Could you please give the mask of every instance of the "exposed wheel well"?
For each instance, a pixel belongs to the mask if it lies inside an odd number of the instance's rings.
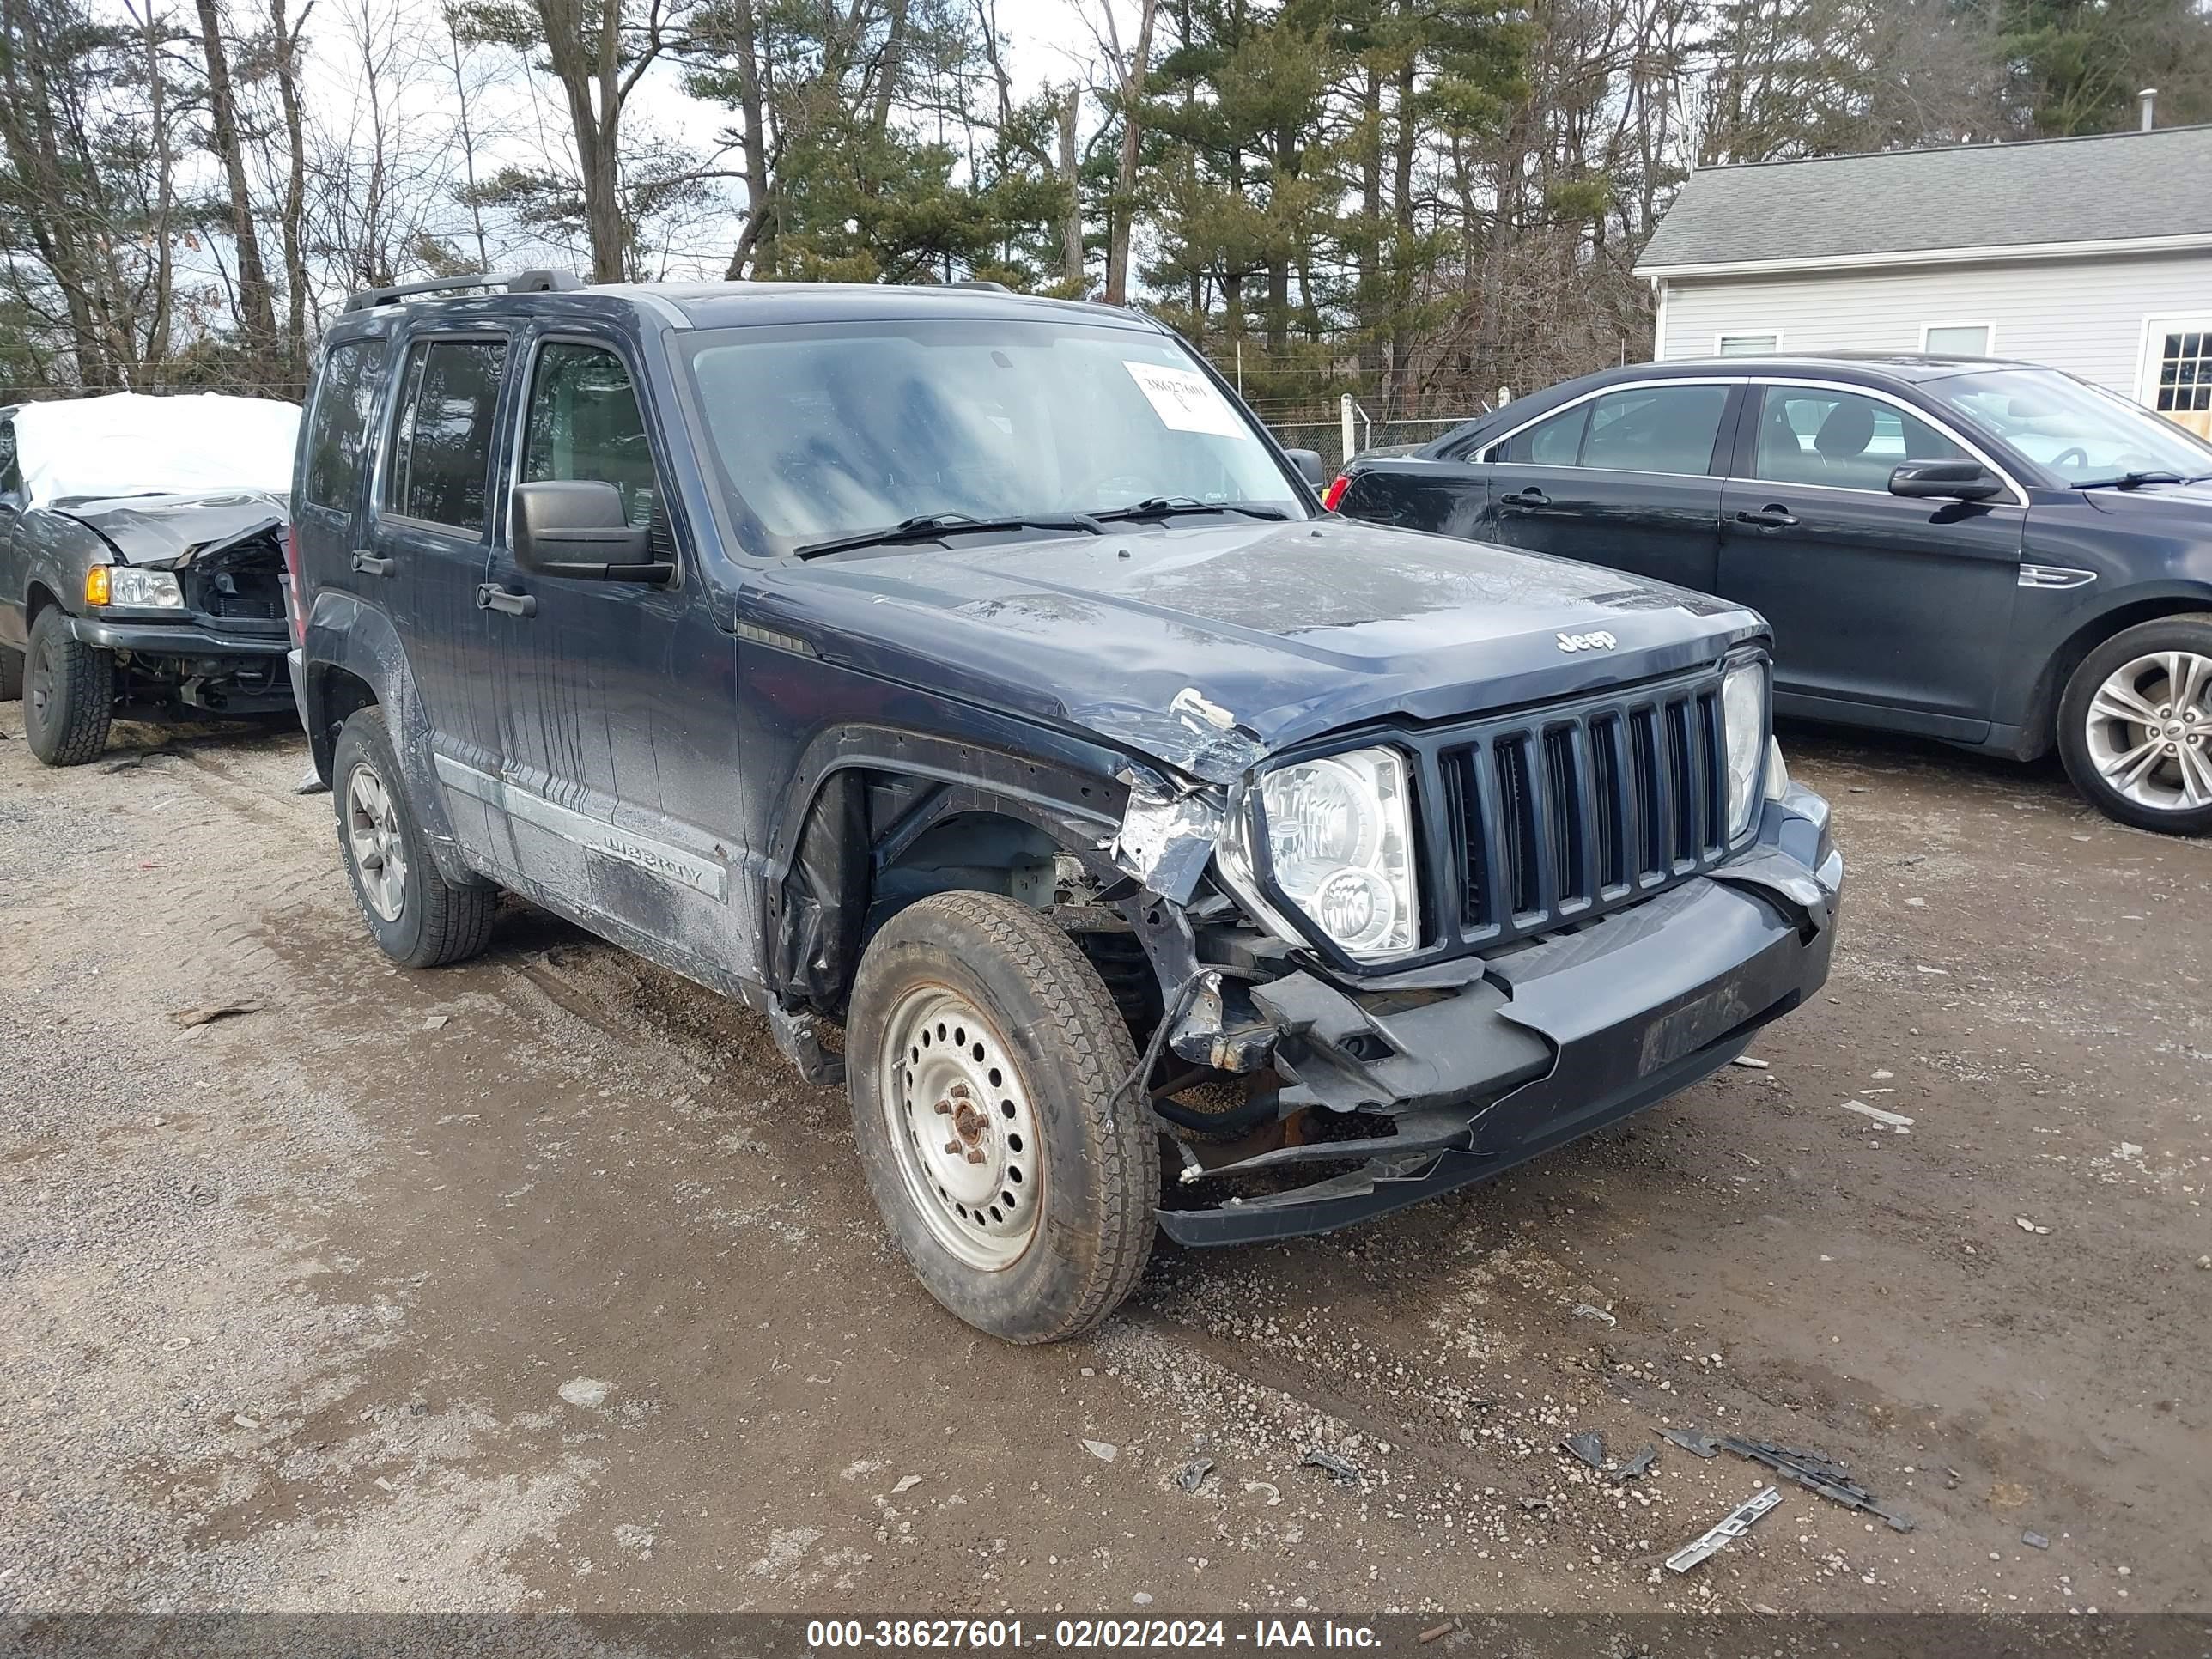
[[[2034,759],[2048,752],[2055,742],[2057,707],[2068,683],[2087,657],[2106,641],[2134,626],[2167,617],[2212,612],[2212,596],[2166,595],[2119,606],[2086,623],[2055,650],[2037,682],[2027,723],[2027,741],[2021,759]]]

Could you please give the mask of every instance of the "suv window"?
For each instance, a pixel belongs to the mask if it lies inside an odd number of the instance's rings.
[[[410,349],[385,493],[385,507],[392,513],[479,535],[484,526],[495,409],[507,354],[506,342],[479,339],[431,339],[416,343]]]
[[[630,376],[618,356],[602,347],[553,341],[538,351],[532,383],[521,474],[521,481],[593,481],[614,483],[621,494],[628,522],[639,527],[651,524],[659,498],[651,452]]]
[[[327,355],[317,388],[302,490],[302,503],[349,511],[356,507],[359,483],[372,446],[376,414],[385,380],[386,343],[380,338],[337,344]]]
[[[1971,459],[1961,448],[1919,418],[1886,402],[1856,393],[1812,387],[1770,386],[1764,388],[1753,476],[1760,480],[1886,491],[1893,467],[1908,460],[1960,460]]]
[[[1727,385],[1631,387],[1607,393],[1594,401],[1579,463],[1585,467],[1701,476],[1708,471],[1729,393]]]

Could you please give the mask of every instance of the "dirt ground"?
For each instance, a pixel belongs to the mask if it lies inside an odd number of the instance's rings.
[[[0,1608],[996,1611],[2195,1609],[2212,1607],[2212,1225],[2209,1227],[2212,849],[2118,829],[2078,804],[2057,773],[1807,731],[1784,732],[1795,772],[1832,796],[1851,876],[1829,994],[1764,1035],[1746,1067],[1494,1183],[1334,1237],[1222,1254],[1160,1251],[1138,1297],[1094,1339],[1040,1351],[1002,1347],[941,1315],[890,1251],[860,1180],[842,1095],[799,1085],[750,1016],[537,913],[514,908],[484,959],[445,972],[395,971],[370,945],[339,871],[327,797],[298,798],[299,738],[121,729],[101,763],[56,773],[32,763],[14,705],[0,720]],[[1902,1534],[1793,1486],[1747,1539],[1686,1576],[1659,1565],[1768,1478],[1729,1455],[1703,1462],[1656,1436],[1665,1425],[1822,1447],[1917,1524]],[[1616,1484],[1561,1454],[1563,1434],[1596,1430],[1616,1461],[1656,1444],[1649,1474]],[[1355,1483],[1300,1461],[1316,1447],[1349,1460]],[[1914,1120],[1907,1133],[1843,1108],[1850,1099]]]

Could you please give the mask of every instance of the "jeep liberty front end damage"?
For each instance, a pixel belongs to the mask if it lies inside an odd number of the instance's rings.
[[[1331,517],[1313,489],[1316,458],[1284,451],[1206,362],[1142,314],[978,289],[758,283],[593,288],[533,272],[503,287],[475,278],[360,295],[325,340],[295,493],[300,704],[365,926],[392,960],[425,969],[485,948],[507,890],[760,1010],[805,1078],[847,1087],[859,1162],[891,1237],[927,1291],[963,1321],[1014,1342],[1053,1340],[1096,1326],[1137,1284],[1158,1234],[1209,1245],[1338,1227],[1485,1176],[1662,1097],[1724,1063],[1826,975],[1842,874],[1820,800],[1790,784],[1769,730],[1769,629],[1741,607],[1594,567]]]

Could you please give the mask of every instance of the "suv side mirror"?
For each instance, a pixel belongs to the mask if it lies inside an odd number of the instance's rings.
[[[544,481],[518,484],[512,489],[508,537],[519,568],[544,576],[653,582],[669,580],[676,573],[672,563],[652,561],[651,531],[628,525],[619,489],[603,481]]]
[[[1994,474],[1977,461],[1909,461],[1894,468],[1889,482],[1890,493],[1901,497],[1977,502],[2003,494],[2004,485]]]
[[[1317,489],[1324,487],[1328,481],[1328,475],[1319,453],[1311,449],[1291,448],[1284,452],[1306,481]]]

